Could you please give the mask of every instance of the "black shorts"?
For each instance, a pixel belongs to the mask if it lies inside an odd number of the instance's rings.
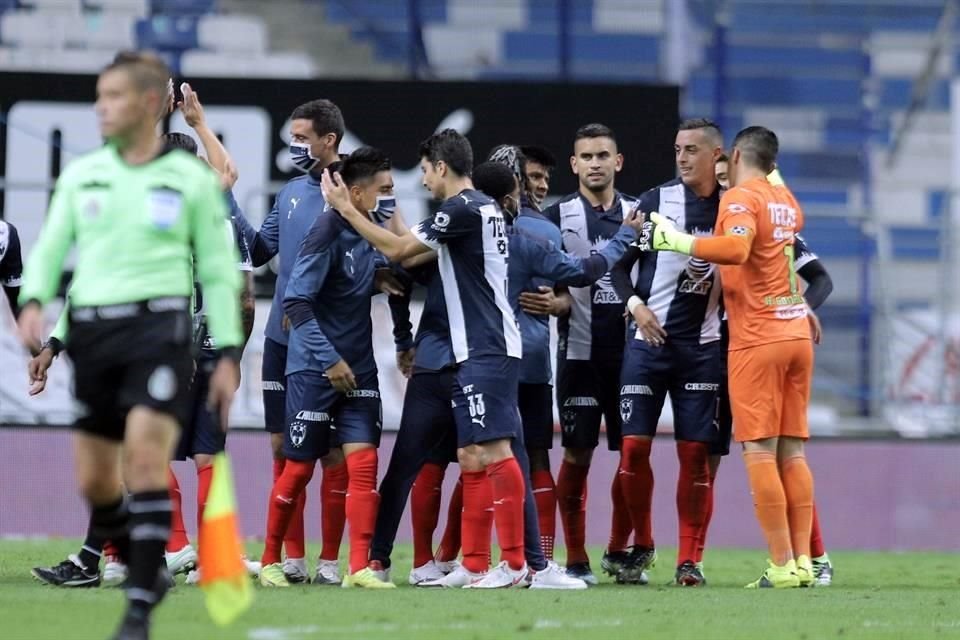
[[[619,407],[619,389],[621,361],[617,360],[601,362],[574,360],[562,360],[558,363],[557,380],[557,399],[562,429],[562,444],[564,448],[583,449],[594,449],[598,446],[601,418],[605,421],[608,450],[615,451],[620,450],[621,434],[621,421]]]
[[[452,391],[454,379],[453,369],[447,368],[439,371],[416,370],[408,381],[404,399],[400,427],[397,436],[412,439],[428,449],[427,462],[443,465],[452,462],[457,462],[457,431],[452,408]]]
[[[519,359],[505,356],[480,356],[470,358],[459,365],[455,371],[451,394],[454,417],[458,433],[457,446],[461,447],[504,439],[511,440],[522,435],[517,404],[517,395],[519,371]]]
[[[261,373],[265,426],[266,431],[273,433],[283,433],[286,429],[286,371],[287,346],[265,337],[262,358],[262,368]]]
[[[666,396],[669,391],[674,417],[674,439],[685,441],[703,442],[711,445],[717,441],[718,433],[716,421],[718,406],[717,398],[720,384],[723,378],[721,363],[722,350],[719,341],[704,344],[668,341],[664,346],[655,347],[642,340],[630,339],[621,377],[620,408],[623,424],[623,434],[654,437]]]
[[[523,430],[524,442],[528,451],[535,450],[547,450],[552,448],[554,427],[553,410],[553,390],[551,384],[530,384],[520,383],[518,389],[518,406]]]
[[[172,415],[181,426],[190,418],[190,383],[193,373],[192,340],[192,322],[187,311],[141,311],[131,317],[116,317],[105,313],[108,319],[87,308],[71,310],[67,351],[74,365],[74,391],[79,411],[74,427],[79,430],[111,440],[123,441],[127,414],[134,406],[141,406]],[[138,305],[115,305],[114,309]]]
[[[184,460],[199,454],[214,455],[224,450],[226,439],[226,432],[220,428],[218,416],[207,408],[209,388],[209,380],[218,361],[202,355],[198,360],[191,388],[192,404],[190,420],[184,423],[175,457],[176,460]]]

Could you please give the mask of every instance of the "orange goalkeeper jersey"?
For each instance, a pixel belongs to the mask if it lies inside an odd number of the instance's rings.
[[[739,266],[720,266],[724,303],[728,318],[731,350],[790,340],[810,339],[806,305],[800,289],[794,265],[794,237],[803,227],[803,213],[794,196],[784,184],[773,184],[762,176],[730,189],[722,196],[715,235],[753,235],[753,241],[747,261]]]

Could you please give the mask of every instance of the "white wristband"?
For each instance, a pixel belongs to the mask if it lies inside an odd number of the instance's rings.
[[[636,307],[639,306],[644,305],[644,303],[638,296],[634,295],[628,299],[626,306],[629,312],[633,314]]]

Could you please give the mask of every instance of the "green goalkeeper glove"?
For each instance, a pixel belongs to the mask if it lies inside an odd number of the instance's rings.
[[[653,227],[649,234],[649,241],[642,249],[648,251],[670,251],[690,255],[695,238],[691,235],[677,230],[672,221],[657,212],[652,212],[649,216],[649,220],[653,223]]]

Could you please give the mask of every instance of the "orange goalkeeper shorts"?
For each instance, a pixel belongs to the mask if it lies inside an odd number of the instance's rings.
[[[807,439],[809,435],[807,416],[813,368],[813,349],[811,340],[791,340],[731,351],[728,355],[728,386],[733,419],[734,436],[737,442],[753,441],[783,436]]]

